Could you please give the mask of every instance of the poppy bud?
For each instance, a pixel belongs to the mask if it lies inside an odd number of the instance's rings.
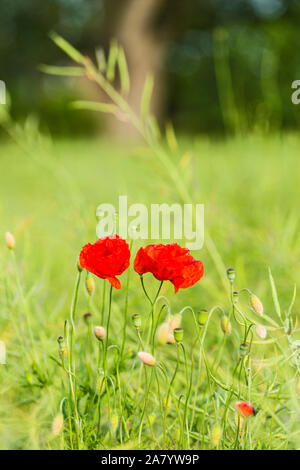
[[[226,272],[227,273],[227,277],[230,282],[233,282],[235,279],[235,270],[232,268],[228,268]]]
[[[241,343],[243,344],[240,344],[239,352],[241,357],[243,357],[247,355],[249,351],[249,348],[247,344],[245,343]]]
[[[105,337],[105,329],[101,326],[95,326],[93,331],[95,336],[99,341],[103,341]]]
[[[7,247],[11,250],[13,250],[15,246],[15,239],[13,235],[9,232],[6,232],[5,235],[5,240]]]
[[[176,328],[173,333],[174,334],[174,338],[177,343],[178,343],[182,342],[183,336],[183,329],[181,328]]]
[[[256,295],[252,294],[250,296],[250,301],[252,309],[259,315],[262,316],[263,314],[263,305],[259,298]]]
[[[231,325],[227,317],[225,316],[224,315],[221,319],[221,328],[225,335],[226,334],[228,337],[231,333]]]
[[[165,322],[159,326],[157,330],[156,337],[158,344],[162,345],[167,343],[167,341],[169,333],[169,323]]]
[[[169,325],[171,331],[175,330],[177,327],[178,329],[181,323],[181,320],[182,318],[180,314],[176,314],[178,315],[174,315],[170,320]]]
[[[88,275],[86,279],[86,284],[85,282],[87,292],[91,297],[94,293],[95,289],[95,283],[94,279],[90,276]]]
[[[261,325],[257,325],[255,331],[257,335],[258,336],[263,339],[265,339],[267,335],[267,331],[265,327]]]
[[[139,314],[134,314],[132,317],[132,322],[134,327],[138,329],[139,328],[140,328],[142,323],[141,320],[141,315]]]
[[[142,352],[137,353],[139,358],[145,365],[154,366],[156,362],[155,358],[149,353],[140,351]]]
[[[222,433],[221,427],[218,425],[216,425],[212,430],[211,434],[211,438],[213,446],[216,447],[217,447],[221,437]]]
[[[60,347],[63,343],[64,345],[64,338],[61,336],[60,335],[57,339],[57,341]]]
[[[91,321],[92,314],[88,312],[84,314],[83,316],[84,322],[85,320],[86,325],[90,325]]]
[[[67,349],[64,338],[61,336],[59,336],[57,340],[59,347],[58,353],[61,359],[65,358],[67,354]]]
[[[198,321],[201,326],[204,325],[207,319],[208,315],[208,313],[206,309],[203,309],[198,312]]]
[[[101,374],[98,378],[96,384],[96,391],[98,395],[104,390],[104,385],[105,387],[104,381],[105,383],[105,378],[104,374]]]
[[[80,265],[79,258],[77,261],[77,266],[78,272],[82,272],[83,271],[83,267]]]
[[[163,401],[163,406],[165,410],[169,410],[170,408],[171,402],[171,398],[169,393],[168,395],[164,396]]]
[[[63,415],[62,413],[58,413],[55,417],[52,423],[52,434],[56,436],[60,434],[63,428],[64,424],[64,420]]]
[[[175,340],[174,335],[171,331],[171,334],[170,331],[167,337],[167,344],[175,344]]]
[[[236,407],[239,413],[245,418],[249,417],[256,414],[256,412],[253,406],[249,403],[245,401],[240,401],[236,403]]]
[[[233,302],[236,303],[238,302],[239,293],[236,291],[234,291],[232,295],[233,295]]]

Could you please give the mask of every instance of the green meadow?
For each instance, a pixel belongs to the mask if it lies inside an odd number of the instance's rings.
[[[299,449],[299,336],[299,299],[295,294],[295,286],[300,285],[299,262],[300,257],[299,214],[300,189],[299,136],[295,134],[269,135],[260,134],[220,139],[182,136],[172,150],[170,161],[179,181],[188,191],[192,202],[205,204],[205,239],[203,249],[192,253],[194,257],[203,261],[205,272],[203,278],[194,286],[175,294],[170,282],[164,283],[161,293],[167,300],[170,315],[178,314],[187,306],[192,307],[182,312],[183,343],[187,361],[181,350],[178,364],[175,344],[155,345],[155,356],[164,371],[142,365],[136,356],[140,346],[131,318],[133,314],[141,314],[143,336],[149,326],[149,306],[131,262],[128,305],[126,310],[126,272],[121,276],[122,290],[113,292],[109,345],[107,381],[99,390],[99,380],[102,376],[98,364],[99,344],[82,318],[85,312],[92,312],[92,325],[99,325],[102,308],[106,319],[108,298],[103,305],[103,280],[95,278],[95,294],[89,298],[84,285],[86,273],[82,273],[76,312],[75,355],[76,401],[70,398],[70,378],[59,361],[57,338],[64,335],[64,321],[68,320],[77,270],[76,263],[81,246],[96,239],[96,207],[105,201],[117,205],[119,195],[127,195],[129,203],[140,202],[146,204],[183,202],[178,187],[153,150],[143,143],[126,144],[107,138],[53,140],[40,134],[31,120],[23,126],[11,127],[11,137],[2,139],[0,147],[0,209],[2,240],[0,255],[0,338],[6,345],[6,365],[0,365],[0,445],[2,449],[54,449],[58,448],[107,449],[178,449]],[[231,315],[230,283],[225,275],[228,267],[236,269],[233,290],[248,289],[260,298],[265,312],[261,318],[250,308],[247,290],[239,294],[238,307],[252,322],[266,326],[268,336],[261,340],[254,331],[244,357],[240,349],[244,334],[243,317]],[[257,410],[257,415],[244,419],[237,416],[235,402],[239,399],[248,400]],[[194,321],[202,308],[210,312],[209,320],[198,326],[200,342]],[[226,336],[219,325],[223,315],[230,316],[231,334]],[[149,273],[144,280],[152,296],[159,284]],[[4,237],[6,230],[13,234],[16,240],[14,251],[6,247]],[[123,357],[120,352],[125,322],[127,335]],[[76,436],[75,407],[80,425],[80,437]],[[63,418],[63,424],[56,429],[52,422]],[[132,260],[141,242],[133,244]],[[178,365],[178,369],[170,391],[168,386]],[[162,323],[167,314],[163,312],[158,323]],[[28,330],[28,321],[32,331],[33,343]],[[163,399],[169,395],[168,405]]]

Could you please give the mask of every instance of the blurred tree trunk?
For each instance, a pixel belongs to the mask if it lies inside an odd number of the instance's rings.
[[[167,48],[166,40],[161,37],[156,26],[156,19],[165,0],[122,0],[123,5],[123,12],[118,15],[118,20],[115,25],[114,35],[118,41],[124,48],[128,63],[131,82],[130,92],[128,98],[130,104],[137,114],[139,113],[141,97],[145,81],[147,74],[154,75],[155,85],[151,102],[151,110],[160,121],[163,115],[165,99],[165,75],[163,66]],[[120,134],[129,138],[137,137],[134,129],[125,124],[111,119],[109,125],[111,132]]]
[[[167,50],[167,32],[159,30],[156,20],[167,0],[106,0],[106,14],[107,22],[105,30],[100,33],[100,43],[108,52],[110,39],[116,39],[119,44],[123,46],[128,64],[130,79],[130,93],[126,98],[136,113],[140,114],[140,105],[143,88],[148,74],[153,75],[155,83],[151,101],[151,111],[160,122],[163,118],[166,93],[164,63]],[[127,139],[136,139],[139,135],[130,123],[119,121],[113,116],[98,114],[99,133],[106,127],[110,134]],[[106,101],[106,96],[99,91],[99,87],[85,79],[80,78],[76,83],[83,99],[99,101]]]

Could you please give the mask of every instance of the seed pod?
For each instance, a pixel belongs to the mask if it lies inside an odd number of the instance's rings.
[[[13,250],[15,246],[15,239],[13,235],[9,232],[6,232],[5,235],[5,240],[7,247],[11,250]]]
[[[236,407],[238,411],[242,416],[246,418],[256,414],[256,412],[254,408],[249,402],[244,401],[240,401],[236,403]]]
[[[181,322],[182,318],[181,314],[177,314],[172,317],[171,318],[169,322],[169,326],[171,331],[175,330],[175,329],[180,327]]]
[[[86,284],[85,282],[87,292],[91,297],[94,293],[95,289],[95,283],[94,279],[90,276],[88,275],[86,279]]]
[[[106,332],[105,331],[104,327],[100,326],[95,326],[93,331],[95,336],[99,341],[103,341],[105,337]]]
[[[178,328],[174,329],[174,333],[173,331],[175,341],[178,343],[182,342],[183,336],[183,329],[181,328]]]
[[[166,411],[168,411],[170,409],[171,403],[171,399],[170,394],[166,395],[165,395],[163,399],[163,406]]]
[[[249,351],[249,346],[245,343],[241,343],[243,344],[240,344],[239,352],[241,357],[243,357],[247,355]]]
[[[61,359],[64,359],[66,357],[67,353],[67,349],[64,338],[61,336],[59,336],[57,340],[59,347],[58,353]]]
[[[236,274],[234,269],[232,268],[228,268],[226,272],[228,280],[231,282],[233,282],[235,280]]]
[[[265,339],[267,335],[267,331],[265,327],[261,325],[257,325],[255,329],[255,331],[257,335],[258,336],[263,339]]]
[[[227,316],[223,316],[221,319],[221,328],[224,333],[227,337],[228,336],[231,334],[231,325]]]
[[[142,323],[141,322],[141,315],[139,314],[134,314],[132,317],[132,322],[135,328],[140,328]]]
[[[155,358],[149,353],[141,351],[141,352],[138,353],[138,356],[139,358],[145,365],[154,366],[156,362]]]
[[[84,322],[85,322],[87,326],[90,325],[92,316],[92,314],[88,312],[83,315]]]
[[[250,303],[252,308],[258,315],[262,316],[264,311],[262,302],[260,300],[256,295],[252,294],[250,296]]]
[[[169,323],[165,322],[158,327],[156,334],[156,339],[158,344],[162,345],[167,343],[169,332]]]
[[[60,434],[63,429],[64,423],[63,413],[58,413],[55,417],[52,423],[52,432],[54,436],[56,436]]]
[[[213,427],[211,434],[211,440],[214,447],[217,447],[219,442],[221,438],[222,432],[221,427],[218,425],[217,425]]]
[[[105,383],[105,377],[103,374],[99,376],[96,383],[96,391],[98,395],[102,392],[103,392],[105,386],[104,381]]]
[[[203,326],[205,323],[207,319],[208,315],[208,313],[206,309],[203,309],[198,312],[198,321],[201,326]]]

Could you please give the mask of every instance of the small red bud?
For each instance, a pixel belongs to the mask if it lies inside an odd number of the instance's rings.
[[[253,406],[249,403],[245,401],[240,401],[236,403],[236,407],[239,413],[245,418],[249,417],[256,414],[256,411]]]

